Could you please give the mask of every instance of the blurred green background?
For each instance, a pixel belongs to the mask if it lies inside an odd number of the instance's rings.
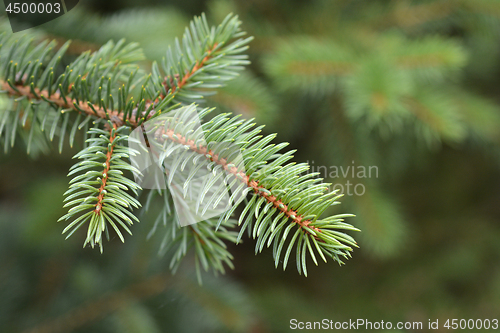
[[[65,242],[57,219],[64,214],[61,197],[67,187],[67,174],[74,152],[67,148],[61,156],[53,148],[45,155],[26,156],[22,143],[7,155],[0,153],[0,332],[289,332],[291,318],[303,321],[365,319],[371,321],[422,321],[426,332],[429,319],[443,323],[448,319],[500,319],[500,46],[500,0],[367,1],[355,0],[183,0],[106,0],[81,0],[76,9],[56,20],[38,27],[40,34],[62,41],[73,39],[72,53],[95,48],[113,38],[140,42],[150,60],[160,60],[169,44],[182,33],[192,16],[205,12],[211,24],[218,24],[230,11],[239,15],[248,34],[255,36],[249,51],[253,65],[206,103],[219,109],[256,118],[268,132],[277,132],[279,141],[287,141],[297,150],[296,161],[308,161],[331,183],[344,186],[346,196],[330,213],[351,212],[358,216],[348,221],[363,231],[355,236],[360,246],[343,268],[331,263],[314,267],[310,262],[309,277],[299,276],[293,268],[275,270],[270,249],[255,257],[253,240],[247,239],[241,246],[230,245],[236,268],[225,276],[204,275],[204,285],[198,286],[191,261],[186,259],[176,276],[168,272],[169,259],[155,255],[162,237],[145,240],[151,226],[144,217],[124,244],[113,238],[103,254],[81,246],[81,232]],[[357,173],[360,168],[376,167],[371,177]],[[356,173],[342,174],[348,167],[356,167]]]

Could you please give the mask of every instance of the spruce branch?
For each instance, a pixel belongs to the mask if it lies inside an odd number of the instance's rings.
[[[176,110],[157,118],[157,125],[147,130],[145,135],[159,139],[154,144],[162,161],[172,155],[175,150],[190,151],[207,159],[209,170],[225,170],[227,184],[233,189],[233,197],[251,193],[251,200],[245,206],[237,223],[241,227],[236,242],[240,241],[245,230],[249,230],[253,238],[257,239],[256,252],[261,252],[266,245],[274,244],[275,266],[279,263],[284,246],[293,229],[293,236],[289,243],[285,253],[283,267],[286,268],[292,247],[297,243],[297,269],[307,275],[305,254],[309,253],[315,264],[318,264],[315,253],[326,262],[325,255],[342,264],[341,257],[348,259],[353,247],[357,247],[356,241],[346,234],[337,231],[335,229],[358,230],[342,221],[350,214],[334,216],[321,220],[320,216],[329,207],[337,204],[340,197],[336,191],[327,192],[329,184],[325,184],[313,173],[306,173],[310,167],[305,163],[294,163],[286,164],[292,157],[293,152],[279,153],[287,144],[269,144],[275,135],[263,137],[259,136],[261,128],[254,128],[253,120],[244,121],[226,114],[220,114],[202,125],[203,131],[197,131],[194,126],[197,121],[188,115],[195,113],[195,106]],[[201,188],[202,195],[198,197],[196,204],[200,211],[206,211],[209,206],[213,204],[212,200],[203,201],[204,194],[210,189],[205,186]],[[220,149],[220,143],[229,142],[241,151],[243,161],[235,162],[234,149]],[[217,227],[223,222],[227,222],[239,203],[235,201],[235,205],[220,217]],[[174,166],[168,171],[170,184],[176,172],[182,171],[183,167]],[[220,177],[221,173],[214,172],[207,184],[213,183]],[[193,168],[184,184],[184,188],[190,181],[197,169]],[[199,112],[200,117],[207,115],[211,110],[205,109]],[[198,158],[194,156],[193,161],[202,166]],[[203,136],[207,138],[207,144],[201,144]],[[256,221],[251,227],[252,215],[255,215]],[[244,186],[235,186],[233,182],[238,182]],[[187,156],[183,156],[184,161],[191,161]]]
[[[123,243],[124,239],[118,227],[120,226],[131,235],[131,232],[127,225],[132,225],[134,220],[139,221],[131,212],[133,208],[139,208],[140,204],[134,197],[126,192],[130,190],[137,196],[140,186],[123,175],[124,171],[140,172],[127,162],[129,155],[134,152],[124,145],[129,137],[123,133],[129,129],[125,126],[119,128],[109,121],[107,130],[92,128],[89,132],[95,136],[87,140],[91,144],[73,157],[83,160],[72,167],[68,176],[79,174],[71,180],[69,189],[65,194],[66,207],[73,207],[58,221],[66,221],[73,219],[63,231],[64,234],[69,231],[68,238],[85,223],[89,222],[87,237],[84,245],[89,244],[93,247],[98,244],[102,253],[102,233],[109,239],[108,225],[112,227]]]
[[[182,38],[182,44],[176,41],[174,48],[169,48],[161,66],[154,62],[150,74],[144,73],[136,63],[144,58],[142,52],[135,44],[109,42],[94,53],[85,52],[62,71],[58,66],[68,47],[68,43],[52,54],[53,43],[44,43],[34,46],[30,41],[1,37],[7,48],[0,51],[4,64],[0,74],[0,88],[12,99],[18,101],[15,120],[22,116],[19,110],[27,105],[36,112],[41,106],[48,107],[51,141],[57,131],[60,137],[60,150],[67,132],[72,143],[78,129],[85,128],[86,147],[74,156],[80,160],[70,170],[70,188],[65,194],[66,207],[72,207],[60,220],[69,221],[64,231],[70,236],[83,225],[89,224],[85,244],[102,247],[103,234],[108,238],[111,227],[124,242],[120,228],[129,233],[133,221],[140,221],[132,211],[142,206],[136,198],[140,187],[127,173],[141,174],[128,160],[131,156],[140,153],[129,146],[129,133],[136,128],[145,131],[145,123],[154,123],[153,133],[162,163],[179,147],[184,147],[184,154],[176,157],[171,169],[164,172],[171,186],[176,173],[190,161],[195,165],[194,172],[202,166],[201,161],[205,160],[212,172],[208,181],[195,189],[199,195],[195,209],[203,214],[217,206],[229,186],[233,206],[224,212],[217,221],[211,219],[182,229],[175,223],[165,221],[167,229],[163,249],[174,249],[171,267],[174,271],[190,247],[195,249],[197,269],[213,267],[215,272],[224,272],[224,264],[232,268],[231,257],[221,238],[239,243],[246,229],[257,241],[255,251],[259,252],[272,245],[276,267],[282,259],[284,269],[295,246],[298,272],[307,275],[306,255],[318,265],[317,255],[325,261],[328,256],[341,263],[357,245],[352,237],[339,230],[358,230],[343,221],[347,214],[319,219],[330,206],[338,204],[336,191],[328,192],[328,186],[313,173],[307,173],[309,166],[305,163],[290,163],[293,151],[280,153],[287,143],[271,144],[276,135],[260,136],[261,127],[256,127],[252,120],[246,120],[220,113],[195,130],[196,122],[208,115],[211,109],[199,110],[193,103],[201,100],[235,77],[248,61],[244,52],[251,38],[245,38],[237,16],[229,15],[219,26],[210,28],[203,15],[194,19]],[[243,201],[235,199],[238,195],[245,199],[251,195],[237,221],[230,219]],[[227,173],[221,185],[211,188],[222,176],[217,170]],[[45,130],[45,119],[31,123]],[[237,224],[241,227],[238,234],[228,230]],[[190,183],[194,175],[192,170],[183,188]],[[241,152],[241,161],[234,156],[236,151]],[[175,119],[175,127],[166,126]],[[171,195],[175,195],[176,189],[170,188]],[[228,145],[234,146],[238,150],[228,149]]]

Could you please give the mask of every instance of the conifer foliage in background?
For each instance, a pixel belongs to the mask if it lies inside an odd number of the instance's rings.
[[[108,225],[111,242],[104,241],[104,253],[79,248],[86,239],[87,223],[65,242],[59,233],[72,222],[53,223],[72,207],[62,208],[62,195],[68,188],[67,170],[84,159],[70,159],[82,149],[85,123],[78,129],[70,150],[69,127],[59,156],[59,125],[50,142],[51,120],[47,115],[44,132],[36,125],[31,135],[45,140],[31,140],[30,154],[25,156],[30,130],[30,117],[16,136],[14,149],[2,142],[0,149],[0,297],[7,306],[0,307],[0,327],[9,332],[204,332],[286,332],[291,315],[303,320],[365,318],[369,321],[424,321],[430,318],[496,318],[500,310],[499,228],[498,224],[499,146],[500,4],[490,0],[307,0],[243,1],[225,0],[149,1],[125,0],[85,0],[66,15],[29,31],[36,45],[44,40],[57,40],[55,52],[71,38],[56,75],[85,51],[96,52],[110,41],[138,42],[147,60],[136,63],[141,67],[134,80],[151,71],[154,59],[161,67],[168,45],[174,45],[195,12],[206,11],[208,22],[221,23],[229,12],[238,13],[244,28],[254,38],[246,52],[253,62],[199,106],[217,108],[204,116],[206,124],[220,113],[230,112],[266,125],[261,134],[279,133],[278,139],[297,150],[293,161],[307,162],[325,177],[324,167],[378,166],[378,178],[328,175],[327,183],[364,183],[365,194],[342,197],[343,210],[357,215],[348,221],[363,231],[356,234],[360,247],[347,267],[339,271],[335,265],[324,265],[309,272],[308,283],[293,277],[295,271],[276,272],[270,259],[273,245],[262,255],[252,255],[257,242],[247,240],[246,231],[241,236],[245,243],[230,249],[241,231],[236,225],[245,205],[241,204],[228,221],[202,242],[188,227],[179,229],[171,220],[174,207],[163,191],[126,191],[143,206],[131,211],[142,223],[115,224],[125,240],[124,247],[112,225]],[[178,261],[176,257],[192,258],[196,251],[177,246],[184,240],[221,251],[220,236],[228,238],[228,250],[234,257],[235,271],[223,276],[203,275],[203,286],[198,286],[191,260]],[[220,220],[216,218],[192,226],[215,231]],[[1,109],[17,107],[6,94],[0,94]],[[178,273],[156,275],[170,265]],[[327,208],[325,216],[337,214],[336,206]],[[106,118],[95,131],[108,130]],[[165,257],[154,260],[158,246]],[[93,142],[104,140],[96,131]],[[105,168],[96,164],[95,171],[102,173]],[[117,136],[130,135],[117,129]],[[96,118],[88,121],[90,131]],[[139,94],[137,85],[131,95]]]
[[[307,275],[306,261],[311,260],[317,265],[319,260],[327,261],[328,256],[339,263],[348,258],[356,241],[342,230],[358,230],[343,221],[349,214],[322,217],[324,210],[338,203],[339,195],[313,173],[308,173],[309,167],[306,163],[291,163],[293,151],[283,151],[287,143],[273,144],[274,135],[263,136],[252,121],[228,114],[211,115],[212,109],[198,108],[197,116],[203,120],[202,127],[194,131],[186,110],[191,110],[230,80],[234,79],[248,62],[245,51],[250,40],[240,28],[240,22],[235,15],[226,16],[220,25],[211,27],[203,15],[192,20],[180,41],[176,39],[161,62],[151,62],[149,71],[143,63],[145,56],[139,44],[110,41],[93,50],[70,56],[71,41],[61,44],[33,34],[13,35],[5,32],[1,37],[0,88],[8,104],[0,112],[0,141],[6,154],[11,149],[18,149],[17,140],[21,139],[28,153],[42,153],[55,139],[60,153],[67,144],[76,146],[76,138],[83,137],[83,148],[74,156],[75,162],[68,175],[71,179],[64,201],[69,212],[59,220],[68,223],[63,232],[69,237],[85,227],[87,231],[84,245],[97,246],[103,251],[103,239],[115,232],[121,241],[125,240],[124,233],[132,233],[134,223],[139,221],[138,210],[148,208],[155,197],[161,197],[165,208],[152,227],[158,233],[158,221],[165,230],[162,251],[172,250],[171,269],[176,270],[180,261],[190,248],[194,248],[198,276],[201,267],[223,273],[226,265],[232,268],[231,257],[223,240],[239,242],[246,230],[256,241],[255,253],[272,245],[276,267],[282,261],[284,269],[294,251],[298,272]],[[207,158],[213,174],[201,190],[197,205],[206,211],[221,192],[206,195],[220,176],[216,169],[228,171],[224,184],[239,184],[235,191],[248,196],[237,215],[237,203],[217,220],[209,220],[181,229],[170,209],[171,200],[169,190],[142,191],[131,175],[141,173],[129,162],[130,156],[141,153],[127,147],[130,132],[146,122],[177,111],[175,128],[160,127],[156,133],[164,144],[158,148],[164,159],[171,154],[173,143],[182,145],[195,159],[177,159],[169,172],[169,180],[189,162]],[[244,165],[235,164],[231,150],[217,149],[216,144],[230,143],[241,151]],[[236,224],[241,227],[237,233],[231,230]],[[193,179],[192,173],[186,180],[185,187]]]

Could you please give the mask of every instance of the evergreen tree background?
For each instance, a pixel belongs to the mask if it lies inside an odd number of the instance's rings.
[[[110,39],[140,42],[149,60],[160,60],[173,38],[180,35],[192,16],[205,10],[211,23],[220,22],[230,11],[239,15],[248,34],[256,36],[250,47],[251,67],[207,103],[268,125],[265,130],[299,150],[295,159],[326,167],[327,182],[364,184],[364,195],[345,195],[341,208],[358,216],[350,222],[363,231],[357,237],[360,247],[345,267],[329,264],[311,268],[306,279],[291,268],[284,272],[273,267],[271,249],[256,257],[252,240],[231,248],[236,268],[223,276],[204,275],[204,284],[200,287],[187,260],[173,277],[168,271],[169,259],[156,257],[158,242],[145,240],[151,226],[138,223],[126,243],[110,242],[102,255],[98,251],[82,250],[79,238],[62,239],[62,226],[54,222],[66,212],[60,207],[74,150],[67,149],[59,156],[56,148],[48,152],[50,158],[27,157],[23,148],[0,156],[0,329],[6,332],[288,332],[290,318],[306,321],[363,318],[373,321],[422,321],[453,318],[497,318],[500,311],[500,276],[499,171],[500,107],[498,93],[500,70],[500,2],[488,0],[430,1],[253,0],[171,1],[81,1],[77,8],[59,19],[39,27],[42,32],[63,42],[71,37],[75,54],[87,49],[96,49]],[[333,177],[331,166],[354,166],[377,166],[379,177]]]

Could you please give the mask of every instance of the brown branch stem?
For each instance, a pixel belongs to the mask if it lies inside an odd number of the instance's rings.
[[[170,92],[174,94],[176,90],[181,89],[187,82],[198,70],[202,68],[211,57],[212,54],[217,47],[219,43],[215,43],[207,52],[207,56],[204,57],[201,61],[196,63],[192,70],[185,74],[180,82],[175,86],[172,78],[166,76],[163,84],[166,90],[167,94]],[[165,98],[165,95],[161,95],[160,98]]]
[[[245,184],[253,189],[255,194],[265,198],[268,203],[272,203],[275,208],[284,214],[294,222],[298,224],[302,228],[308,228],[318,232],[322,232],[319,228],[309,225],[313,221],[303,219],[303,217],[297,211],[290,208],[284,203],[274,196],[260,189],[265,189],[264,186],[259,185],[259,182],[255,180],[250,180],[250,177],[243,172],[239,170],[234,166],[230,167],[228,162],[225,158],[221,158],[211,150],[207,150],[206,146],[197,147],[194,140],[187,140],[184,136],[177,134],[172,130],[168,129],[165,133],[169,140],[183,145],[187,145],[191,150],[201,154],[210,156],[210,161],[222,166],[224,170],[234,175]]]
[[[102,175],[102,183],[99,189],[99,194],[97,200],[96,207],[94,211],[96,214],[100,214],[103,205],[103,201],[105,194],[104,190],[106,186],[109,175],[110,165],[110,161],[113,155],[114,145],[113,147],[113,142],[117,135],[116,131],[113,135],[113,131],[118,127],[115,125],[109,129],[110,133],[110,146],[106,155],[105,166]]]
[[[68,97],[64,97],[58,92],[49,95],[47,90],[41,90],[38,88],[34,88],[34,94],[30,87],[19,84],[14,85],[14,89],[7,81],[0,80],[0,89],[7,92],[10,96],[24,96],[31,100],[47,100],[51,103],[61,108],[74,110],[80,113],[82,112],[89,115],[104,119],[108,117],[105,110],[97,105],[92,105],[92,107],[82,101],[77,102],[76,100]],[[112,122],[118,125],[123,124],[123,116],[116,110],[110,110],[108,114]],[[137,127],[137,117],[131,117],[127,119],[133,127]]]

